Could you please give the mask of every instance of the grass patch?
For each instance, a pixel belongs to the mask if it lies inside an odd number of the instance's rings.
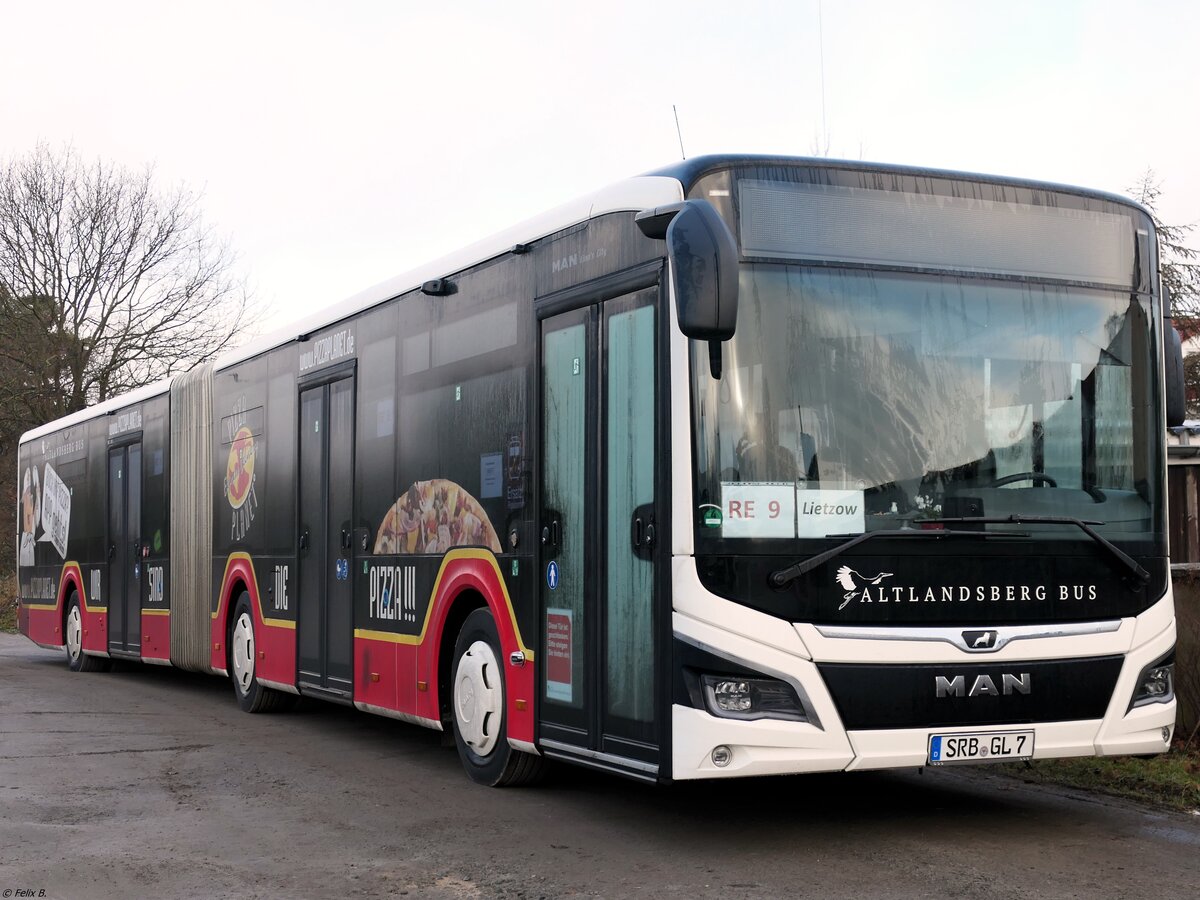
[[[1029,765],[1022,763],[1004,764],[1000,769],[1029,783],[1058,784],[1136,800],[1147,803],[1187,811],[1200,809],[1200,749],[1193,740],[1193,746],[1185,751],[1182,740],[1176,740],[1171,752],[1148,759],[1125,757],[1091,757],[1036,761]]]
[[[15,633],[17,629],[17,612],[18,580],[15,574],[0,576],[0,631]]]

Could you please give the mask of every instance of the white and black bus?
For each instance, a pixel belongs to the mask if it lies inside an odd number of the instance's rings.
[[[1163,752],[1172,737],[1175,626],[1166,541],[1164,429],[1182,402],[1178,343],[1159,284],[1157,239],[1147,211],[1116,195],[1010,179],[828,160],[726,156],[698,158],[615,185],[356,297],[189,373],[47,424],[22,436],[18,477],[20,630],[86,672],[124,658],[229,676],[247,712],[286,707],[298,694],[453,732],[467,773],[488,785],[528,781],[548,756],[653,781],[1013,759]]]

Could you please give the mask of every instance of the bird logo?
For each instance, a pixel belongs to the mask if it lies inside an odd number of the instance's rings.
[[[852,600],[867,587],[879,585],[885,578],[892,577],[893,573],[881,572],[874,576],[865,576],[847,566],[841,566],[836,573],[836,581],[847,591],[844,595],[842,604],[838,607],[839,611],[844,608]]]

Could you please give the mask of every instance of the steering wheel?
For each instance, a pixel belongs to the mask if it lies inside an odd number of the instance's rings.
[[[998,487],[1022,481],[1028,480],[1034,483],[1043,483],[1051,487],[1057,487],[1057,482],[1051,477],[1043,473],[1033,472],[1019,472],[993,479],[986,487]]]

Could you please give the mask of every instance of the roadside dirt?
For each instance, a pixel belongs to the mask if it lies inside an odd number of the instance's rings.
[[[135,665],[101,676],[71,674],[58,655],[40,650],[20,636],[0,635],[0,890],[46,890],[45,897],[397,897],[472,898],[646,897],[983,898],[1156,896],[1200,878],[1200,819],[1064,789],[1034,786],[980,770],[791,777],[655,788],[579,770],[563,770],[537,788],[492,791],[470,784],[437,733],[327,705],[273,717],[241,714],[224,680]]]

